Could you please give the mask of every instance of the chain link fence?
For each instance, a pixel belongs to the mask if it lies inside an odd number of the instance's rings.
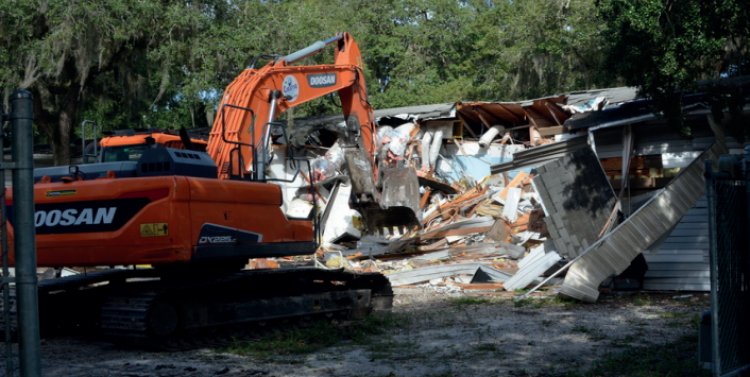
[[[726,155],[719,158],[718,171],[713,171],[710,163],[706,163],[706,181],[709,204],[711,281],[711,331],[712,371],[715,376],[737,376],[750,375],[750,201],[750,146],[744,156]]]

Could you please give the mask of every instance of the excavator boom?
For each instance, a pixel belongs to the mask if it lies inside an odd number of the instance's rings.
[[[359,145],[372,162],[375,158],[374,136],[375,124],[372,108],[367,100],[366,88],[359,48],[349,33],[343,33],[324,41],[320,41],[295,53],[279,58],[258,69],[249,68],[244,71],[226,88],[211,132],[207,151],[217,164],[220,178],[252,174],[258,179],[262,180],[269,149],[270,123],[274,121],[278,114],[312,100],[334,93],[339,93],[342,108],[351,142]],[[331,43],[336,43],[334,64],[294,66],[290,64],[319,50]]]
[[[270,134],[272,125],[278,114],[309,101],[338,92],[346,127],[338,133],[353,187],[350,205],[362,214],[367,230],[371,232],[395,226],[399,228],[418,226],[418,183],[415,170],[406,167],[381,169],[377,161],[376,130],[373,110],[367,99],[367,93],[359,48],[350,33],[342,33],[325,41],[319,41],[301,50],[277,59],[258,69],[248,68],[233,81],[224,92],[210,136],[207,151],[217,164],[220,178],[236,177],[264,181],[266,167],[271,158]],[[335,42],[335,58],[333,64],[293,66],[291,64],[318,51]]]

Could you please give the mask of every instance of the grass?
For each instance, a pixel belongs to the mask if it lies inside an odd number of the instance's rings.
[[[414,350],[418,349],[418,344],[410,341],[395,341],[391,339],[384,339],[382,340],[376,340],[366,345],[371,360],[413,360],[422,358],[425,355],[420,355],[414,352]]]
[[[454,377],[453,373],[445,372],[444,373],[440,373],[436,374],[425,375],[425,377]],[[399,377],[399,376],[392,372],[391,372],[386,375],[382,376],[383,377]]]
[[[634,334],[629,334],[622,338],[618,339],[612,339],[610,343],[613,347],[630,347],[630,345],[638,340],[638,336]]]
[[[558,307],[569,308],[584,304],[579,302],[559,295],[554,296],[540,297],[538,298],[534,297],[530,297],[514,300],[514,307],[519,308],[525,308],[538,309],[540,308],[557,306]]]
[[[606,335],[602,332],[597,330],[594,330],[582,325],[575,325],[571,330],[572,332],[577,333],[583,334],[593,341],[600,341],[606,339]]]
[[[243,355],[248,355],[263,358],[268,358],[273,355],[280,355],[301,354],[310,353],[332,345],[339,341],[340,337],[339,331],[334,325],[323,322],[318,322],[304,327],[297,327],[281,330],[274,331],[258,340],[235,342],[228,349],[229,352]]]
[[[452,298],[449,302],[450,305],[457,308],[464,308],[468,306],[487,304],[490,303],[490,300],[486,298],[466,296],[461,296],[463,297]]]
[[[658,345],[631,347],[621,352],[611,353],[604,358],[596,362],[590,370],[582,374],[569,374],[569,376],[587,377],[610,376],[617,376],[650,377],[664,376],[709,377],[710,373],[699,368],[697,357],[698,338],[697,331],[695,335],[687,335],[673,342]]]
[[[632,300],[633,305],[638,306],[652,306],[656,304],[655,299],[650,295],[648,294],[640,293],[634,296]]]
[[[480,343],[475,349],[476,351],[483,352],[491,352],[493,353],[498,351],[497,347],[495,344],[491,343]]]
[[[349,328],[350,331],[346,335],[350,335],[350,338],[356,342],[361,343],[368,340],[373,335],[379,335],[385,333],[386,331],[398,328],[402,328],[411,323],[411,319],[407,315],[388,312],[384,313],[379,313],[370,315],[363,320],[353,324],[353,328]]]
[[[454,377],[454,374],[453,374],[449,372],[442,372],[442,373],[426,375],[423,377]],[[392,372],[382,377],[400,377]]]
[[[253,356],[261,358],[269,358],[276,355],[295,355],[311,353],[347,341],[362,344],[368,343],[373,336],[382,334],[389,330],[401,327],[409,323],[409,317],[392,313],[378,313],[368,316],[363,320],[344,325],[337,324],[324,320],[319,320],[306,325],[298,325],[276,330],[264,335],[260,339],[247,341],[235,341],[228,347],[227,352],[243,355]]]
[[[396,362],[403,360],[430,360],[430,351],[419,351],[419,345],[408,338],[390,336],[394,331],[417,320],[422,321],[422,317],[411,318],[402,313],[378,313],[360,321],[342,325],[326,321],[314,322],[308,326],[299,326],[270,332],[257,341],[238,341],[231,346],[230,352],[264,358],[271,358],[278,355],[294,355],[310,353],[329,347],[344,344],[362,345],[371,359],[389,360]],[[697,358],[697,335],[684,336],[675,341],[657,345],[635,346],[631,343],[650,334],[644,331],[605,343],[612,351],[593,363],[590,368],[569,370],[573,365],[561,365],[547,371],[546,376],[574,376],[578,377],[623,376],[647,377],[656,376],[710,376],[708,372],[699,368]],[[693,314],[676,311],[667,311],[658,314],[667,326],[678,325],[693,328],[692,334],[696,334],[699,318]],[[532,298],[515,302],[517,307],[537,308],[586,304],[571,303],[558,297]],[[502,347],[480,337],[471,352],[501,357],[504,351]],[[479,297],[461,297],[449,301],[450,306],[462,308],[491,303],[490,299]],[[605,333],[595,328],[577,324],[570,329],[572,333],[584,334],[594,340],[606,340]],[[646,295],[635,297],[644,301],[640,304],[648,305],[657,301]],[[552,326],[555,322],[548,318],[542,320],[542,326]],[[465,349],[452,356],[446,354],[446,358],[460,358]],[[516,376],[527,375],[520,371],[513,371]],[[479,332],[485,334],[491,331]]]
[[[524,298],[522,299],[514,300],[513,305],[514,303],[514,307],[519,308],[539,308],[543,307],[545,303],[545,299],[528,298]]]
[[[680,312],[666,311],[658,315],[666,321],[666,326],[673,328],[677,328],[691,325],[698,326],[700,320],[700,316],[694,313],[690,312]]]

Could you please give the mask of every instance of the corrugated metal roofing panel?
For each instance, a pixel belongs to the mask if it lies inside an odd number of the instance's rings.
[[[702,263],[707,262],[702,254],[686,253],[670,254],[666,254],[654,253],[647,258],[647,262],[663,262],[667,263],[671,262],[686,263]]]
[[[679,240],[673,240],[671,236],[660,245],[660,250],[675,250],[679,251],[693,248],[704,251],[708,250],[710,245],[707,236],[705,240],[701,239],[696,242],[679,242]]]
[[[588,146],[587,137],[583,135],[566,140],[528,149],[520,152],[514,153],[512,161],[491,166],[491,173],[496,174],[515,169],[532,166],[536,166],[545,162],[555,160],[566,154],[581,148]]]
[[[481,265],[478,263],[459,263],[457,264],[448,264],[444,265],[428,266],[412,270],[395,272],[386,276],[393,286],[399,286],[413,284],[447,276],[462,275],[473,275]]]
[[[618,104],[624,102],[635,100],[637,97],[637,87],[614,87],[616,88],[595,89],[568,93],[568,105],[576,105],[583,104],[590,100],[594,99],[597,97],[605,97],[610,104]]]
[[[515,274],[504,282],[504,289],[508,291],[513,291],[517,289],[522,289],[528,286],[534,280],[559,261],[562,258],[555,252],[551,252],[542,255],[534,259],[526,264]]]
[[[439,103],[437,104],[433,104],[401,107],[375,110],[374,113],[375,118],[380,117],[394,116],[404,114],[408,114],[419,117],[421,119],[429,118],[448,117],[454,116],[455,103]]]
[[[714,158],[725,151],[725,145],[716,143],[673,179],[665,189],[651,199],[600,241],[600,246],[591,249],[573,264],[568,272],[559,293],[584,301],[593,302],[599,297],[598,287],[607,277],[621,273],[630,263],[635,256],[649,247],[652,243],[661,238],[664,233],[673,228],[680,219],[703,194],[705,187],[703,181],[703,161],[709,158]],[[633,237],[638,232],[651,235],[647,237]]]
[[[710,291],[710,283],[706,284],[701,281],[696,280],[692,282],[680,281],[677,282],[669,280],[665,280],[664,282],[654,281],[650,281],[644,284],[644,289],[649,290],[662,290],[660,291],[669,290],[674,290],[672,287],[679,285],[683,291]]]
[[[591,148],[581,148],[562,157],[556,161],[552,161],[538,168],[538,174],[532,179],[532,183],[540,194],[546,216],[544,220],[548,229],[554,229],[556,236],[552,238],[557,252],[566,257],[573,258],[599,237],[600,230],[605,228],[616,204],[616,197],[598,160]]]
[[[707,200],[704,194],[673,229],[661,244],[655,246],[650,250],[643,251],[648,265],[648,270],[644,278],[644,289],[669,290],[710,290],[709,262],[708,258],[709,246],[709,236],[707,210]],[[665,278],[692,278],[690,282],[678,280],[665,280]]]
[[[664,248],[660,246],[651,250],[647,250],[643,253],[652,253],[655,255],[678,255],[685,254],[704,255],[705,250],[701,248],[669,248]]]
[[[705,265],[700,263],[686,263],[670,262],[666,263],[662,262],[657,262],[653,263],[649,263],[649,271],[662,271],[667,270],[684,271],[688,271],[705,270]]]
[[[710,272],[708,268],[704,269],[700,269],[696,266],[695,270],[673,270],[653,271],[649,270],[646,274],[646,278],[654,278],[649,280],[654,280],[662,278],[674,278],[686,277],[695,278],[706,278],[705,282],[709,283]]]

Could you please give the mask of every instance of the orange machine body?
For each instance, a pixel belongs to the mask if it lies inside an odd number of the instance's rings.
[[[269,63],[260,69],[247,69],[226,88],[209,137],[206,153],[213,162],[211,175],[195,176],[191,162],[203,159],[182,151],[169,150],[173,160],[146,160],[145,156],[160,147],[181,146],[180,136],[159,133],[107,138],[100,143],[104,149],[134,145],[143,146],[143,154],[133,154],[128,158],[105,159],[97,164],[52,168],[57,176],[51,177],[42,171],[35,187],[37,261],[39,266],[93,266],[97,265],[170,264],[204,261],[214,262],[247,260],[247,258],[312,254],[317,247],[313,219],[293,220],[283,215],[281,187],[264,181],[252,171],[260,144],[269,144],[268,125],[281,111],[337,91],[341,99],[342,110],[356,147],[362,149],[372,166],[375,160],[375,122],[372,108],[367,101],[362,62],[357,44],[347,32],[331,39]],[[335,64],[293,67],[289,64],[336,42]],[[155,139],[153,145],[144,139],[149,136]],[[183,170],[175,170],[179,159]]]
[[[180,136],[161,132],[152,132],[123,136],[110,136],[103,138],[100,142],[101,150],[99,158],[99,162],[128,161],[137,161],[145,149],[150,148],[152,144],[169,148],[186,149],[183,141]],[[206,140],[190,138],[190,148],[198,150],[205,150],[207,144]]]
[[[178,176],[159,176],[131,178],[107,178],[67,183],[41,183],[35,185],[37,264],[46,267],[148,264],[158,265],[203,261],[216,262],[269,256],[311,254],[314,250],[312,226],[310,220],[288,220],[281,210],[281,192],[279,186],[261,183]],[[12,247],[12,229],[9,239]],[[13,198],[9,195],[9,206]]]
[[[102,148],[107,148],[121,146],[141,145],[146,144],[146,139],[150,137],[154,139],[155,144],[161,145],[166,147],[182,149],[185,147],[184,146],[180,136],[159,132],[153,132],[151,133],[121,136],[110,136],[103,138],[99,143]],[[193,144],[205,146],[207,142],[201,139],[191,138]]]

